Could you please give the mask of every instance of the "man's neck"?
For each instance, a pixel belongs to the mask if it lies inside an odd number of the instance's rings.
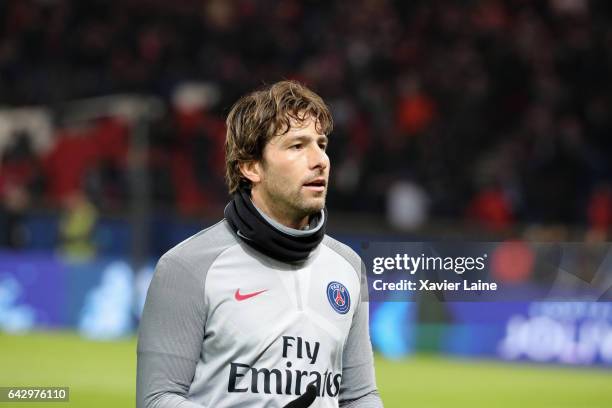
[[[289,228],[300,230],[306,228],[309,224],[309,216],[299,217],[294,217],[279,210],[272,205],[269,204],[269,200],[264,199],[261,194],[257,191],[252,190],[251,197],[254,205],[262,212],[272,219]]]

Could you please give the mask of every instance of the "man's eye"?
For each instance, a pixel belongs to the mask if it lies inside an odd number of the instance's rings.
[[[326,143],[323,143],[319,144],[319,146],[322,150],[326,150],[327,146],[327,144]]]
[[[296,150],[298,150],[302,148],[302,144],[296,144],[294,145],[293,145],[289,148]]]

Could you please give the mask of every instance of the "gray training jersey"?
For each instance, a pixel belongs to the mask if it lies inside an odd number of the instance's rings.
[[[235,235],[224,220],[175,246],[160,259],[149,289],[139,330],[138,347],[137,408],[254,407],[282,407],[302,394],[310,383],[316,385],[318,396],[311,407],[383,407],[376,389],[372,353],[368,330],[368,308],[365,275],[359,257],[345,245],[327,236],[303,263],[292,264],[282,263],[255,250]]]

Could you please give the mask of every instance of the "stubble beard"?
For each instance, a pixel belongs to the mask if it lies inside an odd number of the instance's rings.
[[[325,204],[327,189],[314,198],[310,198],[306,196],[307,193],[302,191],[302,185],[294,188],[286,186],[281,186],[277,184],[270,184],[264,183],[263,187],[270,200],[269,204],[277,211],[292,219],[298,219],[311,216],[320,212],[323,208]]]

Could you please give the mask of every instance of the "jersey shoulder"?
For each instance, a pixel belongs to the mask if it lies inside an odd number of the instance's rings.
[[[327,235],[326,234],[321,244],[324,245],[346,260],[350,264],[354,270],[360,283],[360,296],[363,301],[367,301],[369,300],[367,283],[366,268],[359,255],[347,245]]]
[[[322,245],[324,245],[333,251],[338,255],[344,258],[354,269],[358,276],[360,276],[362,271],[362,262],[360,256],[352,249],[347,245],[333,238],[328,235],[325,235],[322,241]]]
[[[238,244],[237,238],[226,220],[224,219],[217,223],[197,233],[181,242],[169,250],[160,258],[160,262],[164,262],[177,263],[187,270],[200,272],[205,274],[215,260],[222,252],[231,247]]]

